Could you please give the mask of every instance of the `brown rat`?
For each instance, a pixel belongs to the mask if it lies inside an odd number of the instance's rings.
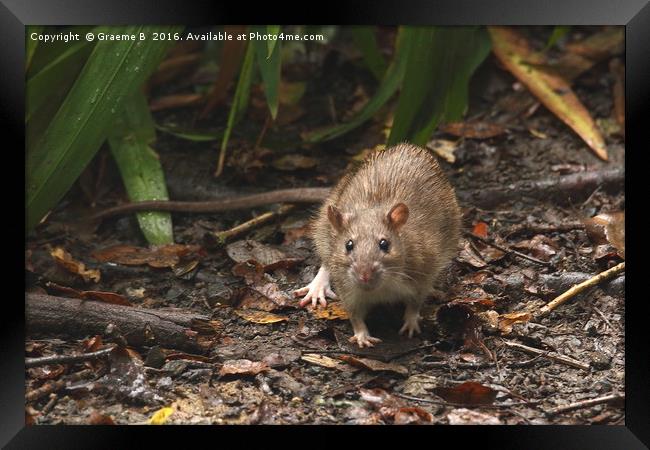
[[[370,336],[364,319],[370,308],[381,302],[405,302],[404,324],[400,331],[410,336],[421,331],[418,323],[420,309],[426,297],[440,282],[440,274],[457,252],[461,216],[454,190],[433,156],[426,150],[410,144],[400,144],[391,148],[375,153],[356,170],[344,176],[328,196],[314,221],[312,235],[322,266],[313,281],[307,286],[296,291],[296,295],[305,295],[299,304],[326,305],[326,297],[336,298],[330,286],[330,278],[350,317],[355,335],[350,339],[361,347],[373,345],[380,340]]]

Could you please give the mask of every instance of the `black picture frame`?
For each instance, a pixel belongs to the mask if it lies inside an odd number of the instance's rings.
[[[649,151],[642,131],[647,119],[650,83],[650,6],[647,0],[564,0],[548,2],[533,0],[482,1],[478,0],[411,0],[407,2],[362,0],[304,4],[268,2],[260,3],[163,0],[153,1],[3,0],[0,4],[0,50],[2,64],[0,94],[6,158],[15,153],[24,156],[24,102],[24,69],[25,25],[141,24],[173,24],[204,25],[222,23],[267,23],[419,25],[605,25],[626,25],[626,196],[629,203],[627,237],[634,245],[627,248],[626,300],[626,426],[465,427],[377,428],[360,430],[361,438],[384,438],[387,433],[396,434],[399,442],[423,442],[433,446],[462,445],[469,438],[486,447],[529,449],[545,448],[580,449],[645,448],[650,442],[649,357],[644,330],[647,320],[642,309],[647,297],[630,295],[638,288],[640,293],[644,237],[639,235],[644,194],[648,190],[641,181],[646,166],[641,158]],[[10,448],[128,448],[150,442],[150,433],[162,439],[179,439],[186,444],[197,442],[202,433],[217,433],[220,441],[230,434],[238,440],[248,431],[225,427],[175,428],[131,427],[24,427],[24,307],[20,300],[24,295],[11,282],[19,277],[24,249],[18,241],[5,235],[4,241],[17,261],[4,271],[6,293],[2,307],[0,390],[0,444]],[[24,175],[5,162],[3,200],[7,213],[3,221],[9,235],[24,233],[25,227],[8,212],[11,207],[20,208],[21,197],[13,195],[17,182],[25,182]],[[295,427],[283,440],[310,445],[314,439],[311,428]],[[332,445],[338,445],[336,435],[349,427],[326,428]],[[451,441],[444,443],[426,436],[413,433],[444,433]]]

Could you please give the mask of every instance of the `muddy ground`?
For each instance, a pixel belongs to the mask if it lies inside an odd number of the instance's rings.
[[[621,262],[620,250],[593,240],[580,220],[625,209],[625,195],[621,184],[544,198],[519,196],[485,209],[462,200],[465,230],[537,259],[533,261],[489,246],[465,234],[447,278],[447,302],[429,298],[423,313],[423,334],[410,340],[397,335],[401,320],[400,308],[377,308],[368,321],[371,332],[385,340],[374,348],[361,351],[347,343],[352,328],[332,301],[327,318],[298,307],[291,291],[310,281],[319,265],[306,234],[307,221],[315,208],[304,205],[224,244],[209,237],[277,207],[212,214],[173,214],[176,243],[202,246],[197,256],[182,261],[182,270],[100,262],[90,254],[115,245],[147,246],[132,215],[109,219],[96,226],[75,225],[74,218],[127,199],[106,148],[99,153],[88,173],[27,241],[27,291],[70,297],[51,283],[80,290],[118,293],[136,307],[195,314],[210,320],[214,330],[200,350],[165,348],[152,340],[99,360],[38,366],[26,370],[27,419],[39,424],[146,423],[162,407],[172,407],[167,423],[226,424],[343,424],[422,423],[445,424],[625,424],[625,413],[620,400],[566,411],[556,409],[583,400],[624,394],[625,320],[624,274],[574,298],[545,316],[519,321],[508,313],[533,312],[572,286]],[[171,198],[193,200],[285,187],[333,185],[358,154],[383,142],[387,108],[373,121],[337,140],[310,146],[301,143],[300,132],[342,120],[358,99],[359,88],[371,93],[376,85],[360,62],[342,51],[345,43],[338,43],[288,67],[283,75],[287,81],[308,81],[306,91],[293,114],[268,130],[258,149],[254,148],[265,117],[253,106],[232,140],[224,176],[212,178],[220,142],[190,142],[160,131],[155,144],[167,176]],[[624,166],[624,142],[620,134],[605,134],[611,161],[601,162],[576,135],[542,106],[531,109],[534,101],[490,55],[473,81],[467,118],[502,124],[506,131],[488,139],[470,139],[439,132],[432,139],[455,142],[455,163],[439,159],[457,192],[471,192],[528,180],[543,180],[569,174]],[[69,355],[125,342],[121,332],[74,333],[30,329],[25,356]],[[613,77],[603,62],[575,81],[575,91],[595,119],[611,119]],[[188,108],[157,112],[156,122],[187,127],[225,123],[227,108],[219,108],[210,118],[196,122],[196,111]],[[54,264],[50,253],[58,246],[102,275],[100,282],[85,281]],[[307,168],[286,167],[285,163],[298,154],[310,158]],[[182,81],[153,91],[153,95],[184,91]],[[33,392],[57,381],[62,383],[39,394]],[[536,355],[517,345],[544,351]]]

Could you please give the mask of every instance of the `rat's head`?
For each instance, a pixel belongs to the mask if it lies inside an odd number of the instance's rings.
[[[344,212],[333,206],[329,206],[327,212],[329,221],[336,232],[332,254],[334,265],[341,268],[347,281],[365,290],[370,290],[380,287],[383,281],[389,278],[402,277],[405,258],[403,244],[400,235],[400,231],[408,219],[410,209],[403,203],[397,203],[388,208],[378,209],[358,210],[354,213]]]

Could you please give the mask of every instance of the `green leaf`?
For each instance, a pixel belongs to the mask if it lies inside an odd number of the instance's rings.
[[[61,92],[65,95],[83,66],[93,48],[92,43],[84,40],[71,43],[64,52],[60,53],[37,73],[28,80],[26,86],[26,114],[25,121],[28,122],[31,118],[36,110],[40,108],[45,102],[51,102],[59,97],[58,106],[62,100]]]
[[[154,123],[144,94],[138,91],[125,102],[122,112],[115,122],[108,137],[108,141],[112,152],[122,176],[125,187],[131,201],[162,200],[169,200],[163,170],[157,155],[150,145],[156,138]],[[173,243],[173,234],[171,216],[169,212],[152,212],[137,212],[137,218],[141,229],[145,237],[150,244],[159,245]]]
[[[45,26],[32,25],[26,26],[26,53],[25,70],[27,71],[31,64],[34,55],[40,41],[37,39],[32,39],[31,36],[33,33],[40,34],[43,30]]]
[[[542,52],[545,52],[556,44],[558,40],[567,34],[570,30],[572,26],[554,26],[552,33],[547,42]]]
[[[442,121],[452,121],[460,119],[467,105],[469,78],[487,55],[490,48],[490,40],[484,29],[476,27],[404,27],[405,39],[410,42],[408,58],[404,79],[391,132],[387,144],[392,145],[405,140],[421,145],[425,144],[437,126]]]
[[[386,62],[377,44],[375,33],[375,27],[361,26],[352,27],[351,31],[356,44],[362,52],[366,64],[374,76],[379,80],[381,80],[386,71]]]
[[[267,25],[267,33],[277,36],[280,33],[281,27],[280,25]],[[275,40],[268,40],[267,43],[267,60],[271,55],[278,41],[277,39]]]
[[[281,48],[281,43],[276,44],[272,53],[267,57],[266,55],[268,47],[266,43],[262,40],[256,40],[252,42],[255,50],[257,61],[261,74],[268,106],[273,119],[276,118],[278,107],[278,92],[281,70],[281,60],[280,56]],[[253,32],[265,33],[266,27],[259,26],[255,26],[251,28]],[[277,42],[270,40],[266,42]]]
[[[186,129],[169,125],[156,125],[157,129],[163,132],[185,140],[196,142],[206,142],[218,140],[222,138],[224,134],[224,129],[212,130],[198,130]]]
[[[218,164],[215,176],[219,176],[222,172],[225,159],[225,155],[229,138],[234,126],[243,116],[247,108],[252,80],[252,75],[253,61],[255,57],[255,45],[248,45],[245,55],[228,118],[226,129],[222,140]]]
[[[74,182],[102,144],[116,116],[120,113],[126,99],[135,92],[159,63],[172,41],[152,41],[151,32],[176,32],[183,28],[171,26],[130,26],[105,28],[105,32],[137,35],[142,32],[149,36],[145,40],[103,41],[98,42],[73,86],[42,137],[27,152],[27,183],[26,196],[27,228],[32,229],[63,196]]]
[[[391,98],[398,88],[403,78],[406,65],[408,50],[411,41],[404,38],[402,31],[398,33],[396,48],[396,54],[393,60],[389,66],[383,79],[375,94],[355,117],[346,123],[312,131],[304,135],[304,139],[308,142],[312,143],[330,140],[342,135],[359,126],[370,118]]]

